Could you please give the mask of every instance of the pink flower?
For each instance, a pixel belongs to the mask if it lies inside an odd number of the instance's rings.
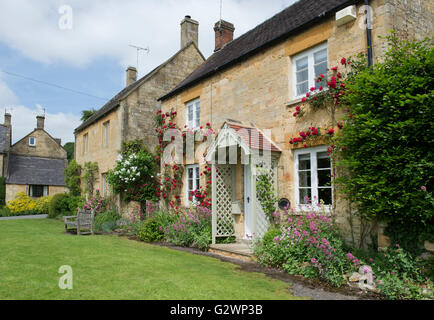
[[[427,189],[426,186],[421,186],[421,190],[425,192],[426,192]]]

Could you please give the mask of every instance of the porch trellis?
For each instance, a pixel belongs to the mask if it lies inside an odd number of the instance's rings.
[[[233,186],[234,186],[233,179],[234,167],[230,165],[218,165],[216,175],[216,213],[217,211],[216,237],[227,237],[235,235],[234,222],[234,218],[232,214]]]

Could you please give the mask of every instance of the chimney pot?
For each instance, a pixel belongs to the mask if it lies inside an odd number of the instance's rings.
[[[192,42],[194,42],[198,47],[198,33],[199,23],[191,18],[192,17],[188,15],[187,14],[183,20],[182,19],[181,26],[181,49],[185,48],[186,46]]]
[[[44,129],[44,126],[45,116],[38,116],[36,117],[37,121],[37,129]]]
[[[214,52],[221,50],[225,45],[233,40],[234,32],[235,28],[233,24],[223,20],[221,20],[216,23],[215,24],[214,28],[215,34],[215,48]]]
[[[137,69],[135,67],[131,67],[131,66],[127,68],[126,73],[126,87],[127,87],[133,83],[137,81]]]

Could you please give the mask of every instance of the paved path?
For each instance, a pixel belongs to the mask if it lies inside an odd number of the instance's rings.
[[[0,221],[5,220],[16,220],[33,219],[44,219],[48,217],[48,215],[44,214],[46,215],[32,215],[22,216],[4,217],[0,217]]]

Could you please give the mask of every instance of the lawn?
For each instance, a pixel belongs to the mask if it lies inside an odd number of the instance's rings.
[[[167,300],[214,299],[221,300],[244,299],[297,299],[290,293],[288,283],[269,278],[262,274],[238,271],[237,266],[213,258],[151,245],[115,236],[76,236],[63,233],[63,223],[45,218],[44,220],[28,220],[0,221],[0,299],[138,299]],[[58,272],[61,265],[70,265],[73,271],[73,290],[61,290],[58,285],[61,276]]]

